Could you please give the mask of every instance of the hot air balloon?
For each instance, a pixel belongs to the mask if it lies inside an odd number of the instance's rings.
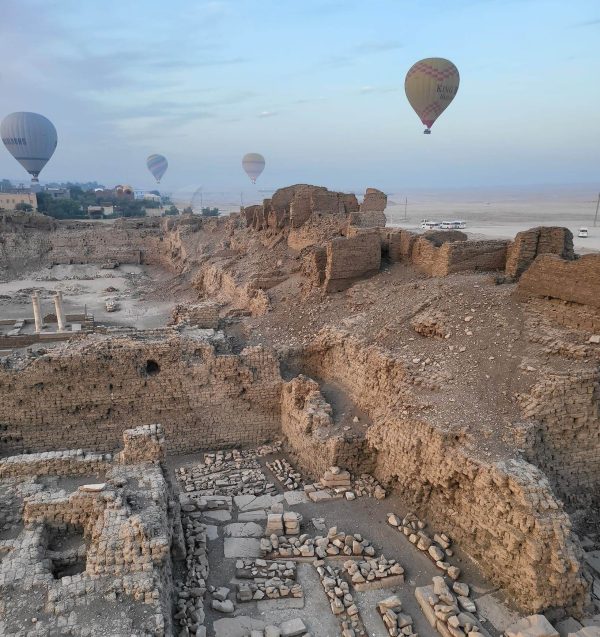
[[[252,183],[256,183],[256,179],[260,176],[264,169],[265,165],[265,160],[263,156],[257,153],[248,153],[243,157],[242,162],[243,169],[250,178]]]
[[[427,58],[416,63],[408,71],[405,81],[405,91],[410,104],[426,127],[424,134],[430,134],[432,125],[452,101],[456,95],[459,85],[459,72],[455,65],[448,60],[441,58]]]
[[[149,170],[155,178],[158,184],[165,173],[168,167],[168,163],[167,159],[163,156],[159,154],[151,154],[147,159],[147,166]]]
[[[32,184],[37,184],[39,174],[53,154],[57,145],[57,132],[53,124],[45,117],[39,114],[30,112],[16,112],[6,116],[0,126],[0,133],[3,142],[8,150],[13,156],[32,176]]]

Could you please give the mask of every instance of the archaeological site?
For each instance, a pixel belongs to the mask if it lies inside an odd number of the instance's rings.
[[[309,185],[293,185],[229,216],[207,218],[191,215],[109,221],[58,221],[34,212],[0,212],[0,636],[338,637],[397,636],[414,637],[600,637],[600,253],[577,255],[569,229],[538,226],[507,240],[473,238],[458,230],[411,231],[386,225],[387,195],[373,188],[360,197]]]

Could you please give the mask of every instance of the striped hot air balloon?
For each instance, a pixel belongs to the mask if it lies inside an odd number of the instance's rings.
[[[455,65],[448,60],[441,58],[427,58],[416,63],[408,71],[405,81],[405,91],[409,102],[425,126],[424,134],[430,134],[432,125],[453,100],[459,87],[459,72]]]
[[[7,149],[32,177],[32,182],[38,182],[38,176],[55,151],[57,144],[57,132],[53,124],[45,117],[39,114],[30,112],[16,112],[6,116],[0,126],[0,134]]]
[[[152,174],[155,178],[157,183],[160,183],[161,178],[163,177],[168,167],[168,162],[166,158],[162,155],[158,154],[151,154],[147,159],[147,165],[148,169]]]
[[[256,179],[261,175],[265,167],[265,160],[263,156],[257,153],[248,153],[243,157],[242,162],[243,169],[250,178],[252,183],[256,183]]]

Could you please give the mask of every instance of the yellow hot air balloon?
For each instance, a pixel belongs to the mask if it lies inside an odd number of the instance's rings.
[[[408,71],[405,81],[405,91],[410,104],[426,127],[424,134],[430,134],[432,125],[452,101],[457,93],[460,79],[458,70],[454,64],[448,60],[441,58],[427,58],[416,63]]]

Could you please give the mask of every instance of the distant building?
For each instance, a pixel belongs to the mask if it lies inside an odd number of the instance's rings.
[[[65,188],[47,188],[42,191],[53,199],[71,199],[71,193],[69,189]]]
[[[98,205],[94,206],[87,206],[87,214],[90,219],[101,219],[114,213],[114,207],[111,205]]]
[[[161,203],[161,196],[154,193],[142,190],[134,190],[134,198],[137,200],[148,200],[155,201]]]
[[[18,204],[28,204],[32,206],[34,210],[37,209],[37,198],[35,193],[29,192],[18,192],[8,193],[0,192],[0,209],[12,211],[15,210]]]

